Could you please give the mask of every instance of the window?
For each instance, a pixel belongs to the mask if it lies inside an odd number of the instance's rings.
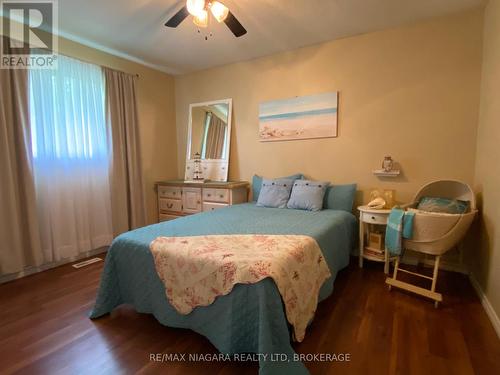
[[[57,261],[70,258],[91,250],[110,244],[113,235],[110,198],[108,136],[105,112],[105,80],[101,67],[83,62],[63,56],[58,56],[58,68],[54,70],[33,69],[29,71],[29,98],[34,180],[42,250],[47,261]]]
[[[58,56],[58,69],[54,70],[42,69],[34,69],[29,71],[30,97],[30,116],[32,140],[32,151],[35,162],[46,160],[88,160],[102,161],[108,157],[108,150],[105,113],[105,87],[103,74],[100,67],[63,56]]]

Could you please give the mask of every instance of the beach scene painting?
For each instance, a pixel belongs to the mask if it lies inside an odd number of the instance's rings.
[[[338,92],[326,93],[265,102],[261,103],[259,107],[259,137],[260,141],[278,141],[333,137],[337,137],[337,124]]]

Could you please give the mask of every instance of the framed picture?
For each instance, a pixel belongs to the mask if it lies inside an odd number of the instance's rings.
[[[260,141],[278,141],[333,137],[337,137],[337,124],[338,92],[319,94],[265,102],[260,104],[259,109],[259,137]]]

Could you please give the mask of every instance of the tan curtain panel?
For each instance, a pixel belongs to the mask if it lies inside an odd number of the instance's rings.
[[[210,159],[221,159],[223,153],[225,136],[227,124],[222,120],[214,114],[212,113],[207,133],[206,146],[205,158]]]
[[[31,139],[29,123],[28,82],[28,75],[26,70],[18,69],[0,69],[0,240],[0,275],[21,272],[25,267],[41,265],[44,261],[41,247],[37,220],[34,184],[32,174]],[[5,36],[1,42],[8,45],[9,41]]]
[[[115,235],[146,225],[146,220],[144,194],[141,162],[140,155],[139,132],[135,78],[134,76],[103,67],[106,83],[106,107],[109,136],[112,152],[110,171],[111,197],[113,230]]]

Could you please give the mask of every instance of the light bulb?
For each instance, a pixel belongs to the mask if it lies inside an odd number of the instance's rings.
[[[210,8],[211,12],[214,17],[218,22],[222,22],[227,18],[229,11],[229,9],[223,4],[218,1],[212,1],[211,4]]]
[[[199,11],[195,16],[194,14],[193,20],[194,24],[200,27],[205,28],[208,26],[208,12],[205,10],[201,10],[203,11]]]
[[[191,15],[196,16],[203,11],[204,11],[205,7],[205,0],[187,0],[186,5],[188,11]]]

